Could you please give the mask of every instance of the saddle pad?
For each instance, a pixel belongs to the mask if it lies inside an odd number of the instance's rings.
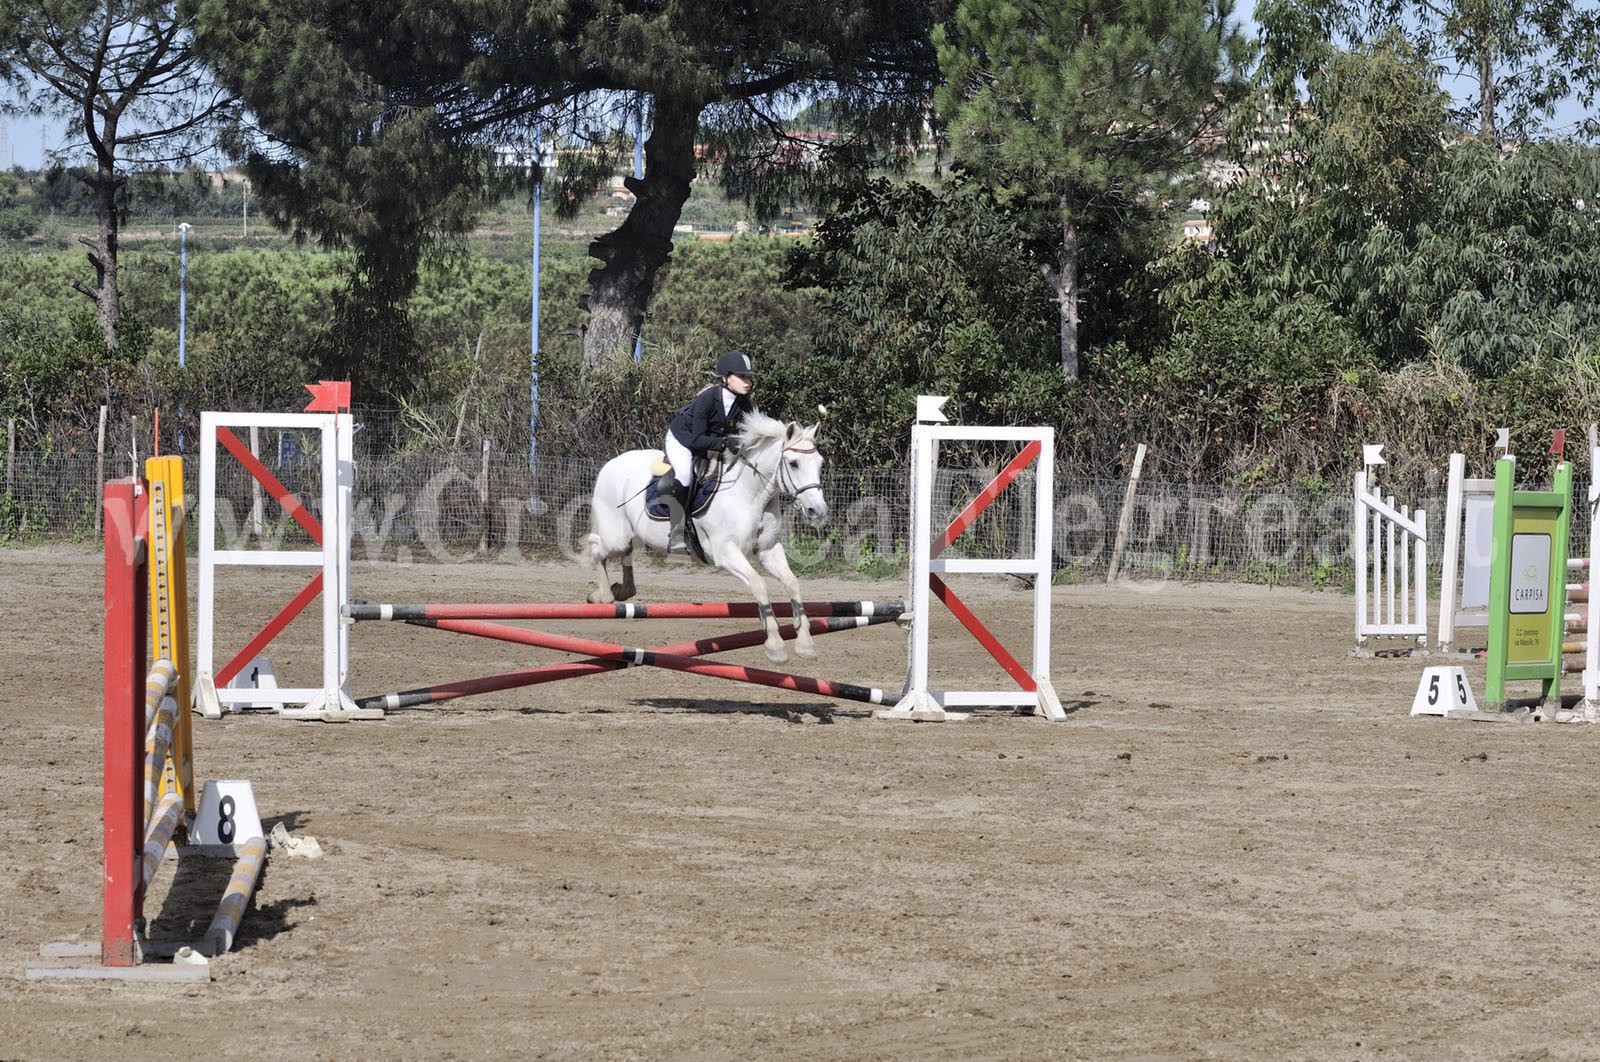
[[[690,517],[697,517],[705,512],[720,482],[720,470],[709,475],[698,482],[690,509]],[[657,478],[651,477],[646,489],[646,512],[651,520],[666,521],[669,517],[665,503],[661,501],[657,487]]]

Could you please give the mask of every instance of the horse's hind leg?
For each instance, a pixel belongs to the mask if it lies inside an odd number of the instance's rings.
[[[765,579],[759,574],[736,545],[724,539],[716,547],[714,557],[718,565],[733,574],[746,584],[756,601],[767,636],[763,648],[769,660],[776,663],[782,663],[788,660],[788,652],[772,609]]]
[[[782,583],[789,595],[793,611],[793,624],[797,632],[794,650],[797,655],[806,659],[816,658],[816,650],[809,626],[809,621],[804,609],[799,584],[787,560],[786,553],[781,543],[774,543],[769,549],[758,551],[758,558],[765,569]]]
[[[610,603],[615,600],[606,561],[606,557],[596,535],[591,533],[589,537],[591,561],[596,573],[597,587],[588,594],[587,599],[590,603]]]
[[[597,588],[589,593],[588,600],[592,603],[609,603],[628,600],[636,594],[631,545],[621,556],[622,581],[618,583],[610,580],[607,558],[598,543],[591,543],[591,557],[597,580]]]
[[[633,551],[631,546],[621,557],[622,581],[611,586],[616,601],[625,601],[635,596],[636,588],[634,578]]]
[[[632,544],[630,540],[622,550],[609,549],[599,534],[591,532],[589,536],[589,551],[598,586],[587,595],[590,603],[609,603],[630,598],[635,594],[632,559]],[[620,556],[622,568],[622,583],[611,582],[607,561]]]

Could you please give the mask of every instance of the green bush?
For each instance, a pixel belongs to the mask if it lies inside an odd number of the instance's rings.
[[[33,236],[41,226],[41,217],[36,209],[29,207],[10,207],[0,209],[0,239],[9,240],[21,240]]]
[[[849,438],[863,462],[886,462],[905,452],[918,393],[949,395],[951,418],[973,422],[1054,422],[1075,389],[1056,370],[1054,311],[1048,287],[1023,252],[1024,235],[988,195],[972,184],[939,191],[877,180],[846,191],[814,241],[793,250],[785,279],[792,291],[814,291],[819,311],[814,353],[806,360],[780,364],[763,387],[784,396],[778,410],[808,418],[814,405],[829,405],[829,433]]]

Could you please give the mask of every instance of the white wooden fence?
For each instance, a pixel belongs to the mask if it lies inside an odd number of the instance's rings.
[[[1356,597],[1356,641],[1358,648],[1369,648],[1368,639],[1376,637],[1413,640],[1417,648],[1426,650],[1428,637],[1427,604],[1427,527],[1425,511],[1399,506],[1393,496],[1385,498],[1380,488],[1370,481],[1372,464],[1355,474],[1354,495],[1353,545]]]

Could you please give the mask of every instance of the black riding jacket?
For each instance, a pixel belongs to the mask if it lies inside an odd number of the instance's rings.
[[[727,446],[727,437],[737,430],[745,414],[752,411],[753,407],[749,396],[735,396],[730,409],[724,410],[723,387],[719,385],[702,390],[690,403],[677,411],[668,428],[677,440],[693,452],[721,450]]]

